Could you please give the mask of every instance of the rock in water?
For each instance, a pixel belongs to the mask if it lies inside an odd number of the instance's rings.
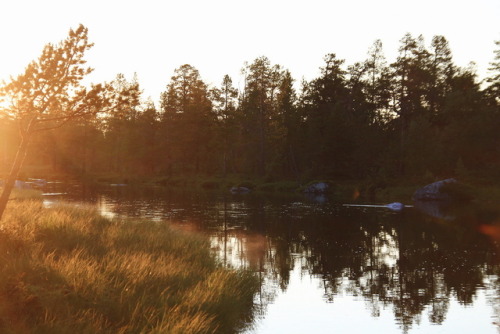
[[[246,187],[235,187],[237,186],[230,188],[230,192],[234,194],[245,194],[250,192],[250,189]]]
[[[314,183],[308,186],[304,189],[304,193],[317,194],[324,194],[328,192],[329,191],[329,187],[328,183],[324,182],[316,182],[318,183]]]
[[[419,189],[417,189],[413,195],[413,199],[417,201],[435,200],[440,201],[446,201],[452,199],[450,195],[446,192],[443,192],[443,186],[450,184],[454,184],[458,183],[456,179],[451,178],[432,183],[425,186]]]

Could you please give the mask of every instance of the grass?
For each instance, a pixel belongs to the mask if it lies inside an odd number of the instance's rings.
[[[11,201],[21,200],[34,199],[40,200],[42,197],[42,191],[34,189],[25,189],[19,190],[21,189],[14,188],[11,193],[9,199]],[[4,190],[0,187],[0,192]]]
[[[1,224],[0,235],[0,333],[206,333],[231,333],[251,319],[253,299],[257,286],[254,276],[248,272],[229,270],[220,267],[210,252],[207,238],[175,230],[163,223],[109,220],[101,217],[94,208],[65,204],[45,209],[40,201],[32,200],[10,201]]]

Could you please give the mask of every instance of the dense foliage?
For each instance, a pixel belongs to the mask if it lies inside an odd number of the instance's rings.
[[[57,44],[47,44],[38,59],[34,60],[25,68],[25,72],[12,79],[7,83],[3,82],[0,86],[0,115],[2,121],[8,128],[10,120],[18,128],[20,142],[8,176],[5,180],[3,189],[0,195],[0,221],[7,204],[8,199],[24,162],[32,138],[39,133],[57,129],[68,123],[89,116],[108,113],[133,105],[138,98],[138,91],[134,87],[120,88],[117,95],[114,88],[109,84],[92,84],[90,88],[83,86],[82,81],[93,69],[85,66],[84,54],[93,45],[88,42],[88,29],[81,24],[76,30],[70,29],[68,37],[64,40]],[[6,144],[8,139],[2,138]]]
[[[259,57],[241,69],[245,79],[244,87],[238,92],[229,76],[225,76],[220,87],[209,87],[202,79],[197,69],[187,64],[180,66],[175,72],[156,106],[152,101],[134,101],[105,114],[91,114],[59,129],[43,133],[31,147],[33,153],[28,163],[45,164],[55,171],[80,175],[108,173],[125,177],[139,176],[216,175],[238,174],[276,179],[344,179],[443,176],[453,176],[458,174],[500,176],[500,142],[499,51],[493,55],[489,77],[480,82],[473,67],[463,68],[454,64],[447,40],[442,36],[435,36],[427,46],[423,38],[407,34],[401,39],[398,58],[391,64],[385,60],[381,41],[376,41],[370,49],[366,61],[348,65],[334,54],[327,54],[318,78],[297,84],[289,71],[273,63],[266,57]],[[0,121],[5,144],[0,146],[0,158],[7,162],[13,155],[11,144],[16,143],[15,132],[7,119]],[[113,83],[116,91],[126,91],[139,84],[135,78],[130,82],[120,74]]]

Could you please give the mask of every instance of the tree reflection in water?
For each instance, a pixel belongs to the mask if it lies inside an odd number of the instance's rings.
[[[463,306],[472,306],[480,291],[485,291],[496,318],[491,320],[500,323],[500,285],[498,279],[499,270],[496,246],[500,233],[495,224],[499,222],[497,210],[479,210],[468,207],[434,207],[406,209],[399,213],[377,208],[346,208],[334,203],[315,203],[300,199],[267,199],[252,195],[231,197],[211,194],[165,194],[148,190],[141,193],[119,189],[95,196],[103,211],[130,217],[141,217],[181,224],[194,224],[210,235],[213,250],[225,266],[248,268],[258,273],[261,283],[261,293],[256,297],[257,315],[265,316],[267,306],[273,302],[278,294],[285,293],[290,283],[290,273],[299,268],[301,275],[319,279],[325,303],[343,302],[338,297],[348,295],[363,299],[370,314],[375,317],[380,316],[382,310],[392,309],[397,323],[403,332],[407,332],[426,316],[431,324],[444,324],[451,305],[455,300]]]
[[[479,289],[484,288],[487,281],[489,286],[497,286],[497,266],[496,249],[489,239],[477,231],[477,220],[468,215],[462,220],[439,219],[422,214],[412,209],[399,213],[377,210],[332,207],[322,208],[313,205],[306,210],[299,210],[293,205],[270,209],[263,205],[247,212],[243,229],[228,229],[213,235],[213,242],[218,248],[220,255],[228,264],[251,268],[259,273],[262,283],[262,290],[258,300],[263,308],[272,302],[278,290],[286,290],[294,265],[301,265],[302,273],[322,278],[325,302],[334,302],[338,295],[362,296],[372,316],[377,317],[382,309],[392,308],[398,324],[405,333],[416,323],[420,323],[423,313],[427,310],[429,322],[440,325],[445,321],[451,299],[456,299],[461,305],[472,305]],[[497,302],[500,291],[492,300],[494,308],[499,309]],[[231,219],[226,216],[226,224],[231,225]],[[285,214],[300,211],[296,216]]]

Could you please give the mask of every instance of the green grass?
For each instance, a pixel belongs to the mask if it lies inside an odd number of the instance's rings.
[[[0,235],[0,333],[232,333],[246,320],[251,320],[253,296],[258,286],[254,276],[247,272],[228,270],[220,267],[210,252],[207,238],[174,230],[167,224],[142,221],[111,221],[102,217],[91,207],[65,204],[45,209],[39,200],[10,201],[1,224]]]

